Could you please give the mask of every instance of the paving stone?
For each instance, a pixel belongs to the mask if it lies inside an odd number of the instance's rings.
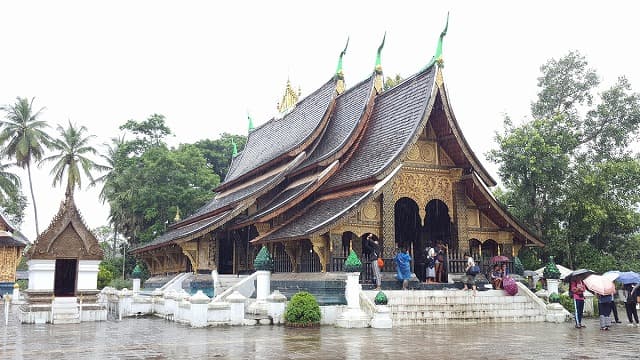
[[[506,323],[498,322],[474,323],[462,321],[455,324],[403,327],[388,329],[341,329],[330,326],[315,328],[289,328],[282,326],[227,326],[196,329],[154,317],[129,318],[119,321],[112,319],[103,322],[57,325],[46,324],[34,325],[22,325],[17,322],[17,313],[12,311],[8,327],[4,323],[4,315],[0,313],[0,360],[37,359],[304,359],[424,359],[428,347],[428,358],[447,359],[548,359],[564,358],[571,359],[613,359],[636,358],[640,328],[627,327],[623,324],[613,326],[609,332],[600,331],[597,318],[588,318],[584,329],[575,329],[572,323]]]

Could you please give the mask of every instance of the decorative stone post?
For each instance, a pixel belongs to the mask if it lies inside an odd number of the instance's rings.
[[[217,301],[219,302],[213,302],[213,301],[208,304],[208,323],[212,325],[230,325],[230,304],[227,302]]]
[[[352,249],[344,264],[344,268],[347,273],[347,278],[346,282],[345,295],[347,302],[347,310],[341,314],[336,321],[336,326],[344,328],[363,328],[369,326],[369,318],[360,308],[360,301],[359,297],[362,289],[359,280],[360,272],[362,269],[362,263],[353,250]]]
[[[554,293],[558,294],[558,288],[560,273],[556,265],[555,265],[553,256],[550,256],[549,263],[545,267],[543,274],[546,280],[547,284],[547,288],[549,295]]]
[[[287,298],[276,289],[267,299],[268,307],[268,314],[272,319],[274,324],[280,324],[284,322],[283,316],[285,311],[286,304]]]
[[[123,288],[120,292],[119,296],[120,300],[119,309],[119,316],[120,320],[124,317],[131,315],[132,301],[132,292],[127,289],[128,288]]]
[[[176,298],[177,294],[175,290],[171,288],[165,292],[164,295],[164,314],[165,318],[169,319],[173,318],[176,311]]]
[[[254,267],[256,270],[256,301],[250,305],[249,310],[250,313],[259,314],[266,314],[268,310],[267,298],[270,293],[270,284],[271,272],[273,269],[273,260],[266,246],[262,246],[254,261]]]
[[[20,298],[20,293],[19,286],[16,282],[13,286],[12,301],[13,304],[17,304],[21,303]]]
[[[371,321],[371,328],[392,328],[392,320],[390,314],[390,310],[388,306],[388,299],[385,293],[380,290],[375,297],[374,302],[376,306],[376,310]]]
[[[208,316],[207,318],[208,305],[210,298],[201,291],[203,290],[198,290],[195,295],[192,296],[190,300],[191,304],[191,310],[190,325],[193,327],[206,327],[208,324]]]
[[[244,321],[245,309],[245,304],[246,298],[241,294],[237,291],[235,291],[225,299],[230,303],[230,311],[231,309],[230,319],[231,325],[242,325]]]
[[[140,285],[142,273],[142,271],[141,267],[137,264],[133,270],[131,274],[133,285],[133,293],[136,294],[140,291]]]
[[[164,306],[163,291],[157,288],[151,294],[152,298],[152,302],[150,311],[153,313],[159,313],[163,314],[166,313]],[[138,280],[138,292],[139,290],[139,280],[141,279],[137,279]],[[135,282],[136,278],[135,280],[134,278],[134,290],[135,288]],[[137,294],[135,290],[132,293]]]

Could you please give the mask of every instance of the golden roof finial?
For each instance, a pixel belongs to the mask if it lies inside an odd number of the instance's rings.
[[[176,207],[176,214],[174,220],[176,222],[180,221],[181,220],[180,211],[179,207]]]
[[[292,87],[289,79],[288,78],[285,90],[282,100],[278,104],[278,110],[280,113],[284,113],[295,107],[299,99],[300,89],[297,95],[295,91]]]

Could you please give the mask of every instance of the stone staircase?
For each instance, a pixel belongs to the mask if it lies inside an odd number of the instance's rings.
[[[413,291],[394,290],[385,292],[388,298],[393,326],[409,326],[433,324],[469,323],[492,322],[532,322],[545,321],[546,310],[525,294],[520,293],[515,296],[508,296],[501,290],[480,291],[473,297],[471,291],[449,289],[447,290]],[[365,291],[366,296],[373,300],[377,292],[373,291]]]
[[[73,324],[80,323],[80,319],[79,306],[76,297],[58,297],[53,300],[51,307],[52,307],[52,324]]]

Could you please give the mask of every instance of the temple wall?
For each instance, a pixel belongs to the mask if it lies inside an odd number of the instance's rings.
[[[21,255],[21,249],[16,247],[10,246],[12,247],[0,247],[0,282],[14,282],[15,280],[16,269]]]
[[[29,283],[28,288],[29,290],[50,291],[54,291],[55,262],[55,260],[47,260],[33,259],[28,261],[29,273]]]
[[[78,263],[78,271],[77,284],[76,289],[81,290],[97,290],[97,280],[99,269],[100,260],[80,260]]]

